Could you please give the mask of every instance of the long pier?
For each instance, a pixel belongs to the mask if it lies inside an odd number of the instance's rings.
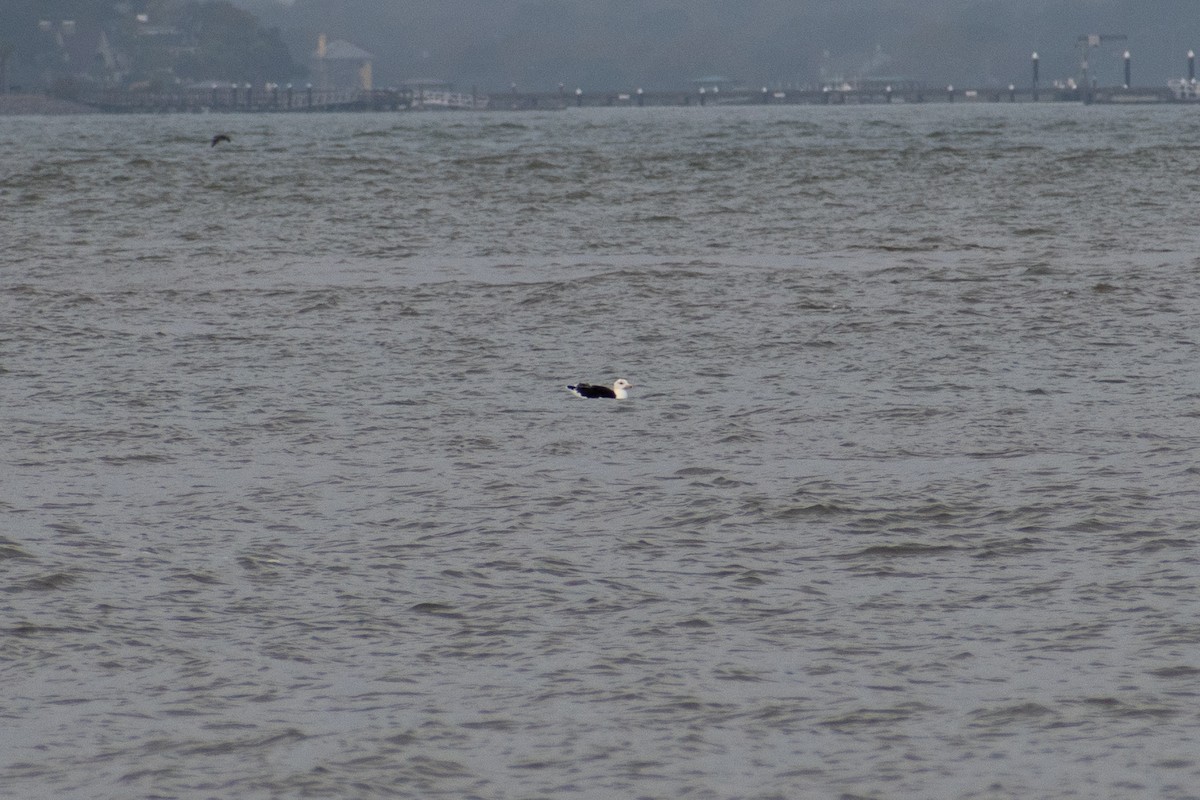
[[[102,112],[113,113],[220,112],[250,112],[255,113],[323,111],[396,111],[411,107],[414,95],[408,90],[340,91],[319,90],[310,86],[302,87],[272,85],[256,89],[248,84],[157,91],[102,90],[81,93],[71,99]]]
[[[273,85],[257,89],[244,84],[164,91],[107,90],[84,92],[70,98],[75,110],[105,113],[296,113],[341,111],[516,110],[555,110],[573,108],[624,107],[794,105],[829,105],[983,103],[1063,103],[1126,104],[1200,102],[1200,95],[1180,98],[1169,87],[1095,87],[1089,90],[1006,86],[971,89],[919,85],[808,89],[726,89],[707,87],[684,90],[565,90],[538,92],[511,91],[490,95],[409,89],[330,91]],[[0,103],[0,114],[7,109]]]
[[[534,93],[511,92],[492,95],[490,108],[520,110],[566,108],[570,107],[671,106],[823,105],[911,104],[936,103],[1004,103],[1065,102],[1111,104],[1181,102],[1168,87],[1098,87],[1086,92],[1080,89],[1015,87],[964,89],[952,87],[908,86],[897,88],[883,86],[866,88],[837,88],[782,90],[768,88],[724,90],[710,88],[690,90],[586,91],[582,90]]]

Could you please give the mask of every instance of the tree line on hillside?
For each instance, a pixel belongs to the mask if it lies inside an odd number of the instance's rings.
[[[93,0],[0,0],[0,54],[6,54],[5,75],[8,88],[50,89],[64,96],[86,88],[132,88],[163,89],[193,82],[221,81],[284,82],[305,73],[303,66],[294,61],[278,30],[264,28],[256,16],[226,0],[129,0],[99,3]]]

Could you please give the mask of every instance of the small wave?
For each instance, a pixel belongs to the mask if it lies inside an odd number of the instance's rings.
[[[78,582],[78,576],[70,572],[57,572],[29,578],[4,588],[4,591],[12,593],[32,591],[38,592],[53,591],[69,587]]]
[[[1188,665],[1175,665],[1177,666],[1164,667],[1148,671],[1148,674],[1158,678],[1169,679],[1194,679],[1200,676],[1200,667]]]
[[[9,560],[32,560],[34,557],[16,543],[11,540],[0,537],[0,561]]]
[[[171,457],[159,454],[147,453],[145,454],[117,455],[109,455],[101,456],[100,459],[104,463],[112,465],[126,465],[142,463],[152,464],[161,463],[168,463],[173,460]]]
[[[894,545],[879,545],[871,546],[859,551],[840,556],[845,559],[870,558],[887,558],[885,559],[920,557],[945,554],[959,552],[962,548],[951,545],[929,545],[917,543],[905,543]]]
[[[819,723],[823,727],[838,729],[870,728],[881,726],[887,728],[934,710],[929,706],[918,703],[909,703],[886,708],[862,708],[846,714],[827,719]]]
[[[424,615],[457,619],[464,618],[465,614],[458,610],[452,605],[434,602],[423,602],[412,605],[409,610],[414,613]]]
[[[773,514],[774,518],[786,521],[809,518],[826,518],[850,513],[852,509],[838,504],[826,502],[818,502],[814,503],[798,505],[780,509]]]
[[[1001,707],[977,710],[971,713],[972,725],[992,727],[1039,720],[1056,720],[1061,716],[1057,711],[1045,705],[1034,702],[1024,702]]]

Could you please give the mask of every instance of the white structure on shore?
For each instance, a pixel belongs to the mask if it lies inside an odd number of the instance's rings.
[[[368,90],[372,89],[372,66],[374,55],[344,40],[327,41],[326,35],[322,33],[318,38],[317,51],[312,55],[311,62],[314,87],[321,91]]]

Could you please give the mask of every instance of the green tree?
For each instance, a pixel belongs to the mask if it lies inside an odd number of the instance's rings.
[[[209,0],[203,3],[193,0],[177,7],[170,16],[174,25],[194,43],[194,47],[180,53],[174,63],[174,71],[180,78],[192,80],[214,79],[248,81],[257,83],[267,81],[282,82],[294,77],[299,71],[277,29],[263,29],[254,15],[236,8],[226,0]]]

